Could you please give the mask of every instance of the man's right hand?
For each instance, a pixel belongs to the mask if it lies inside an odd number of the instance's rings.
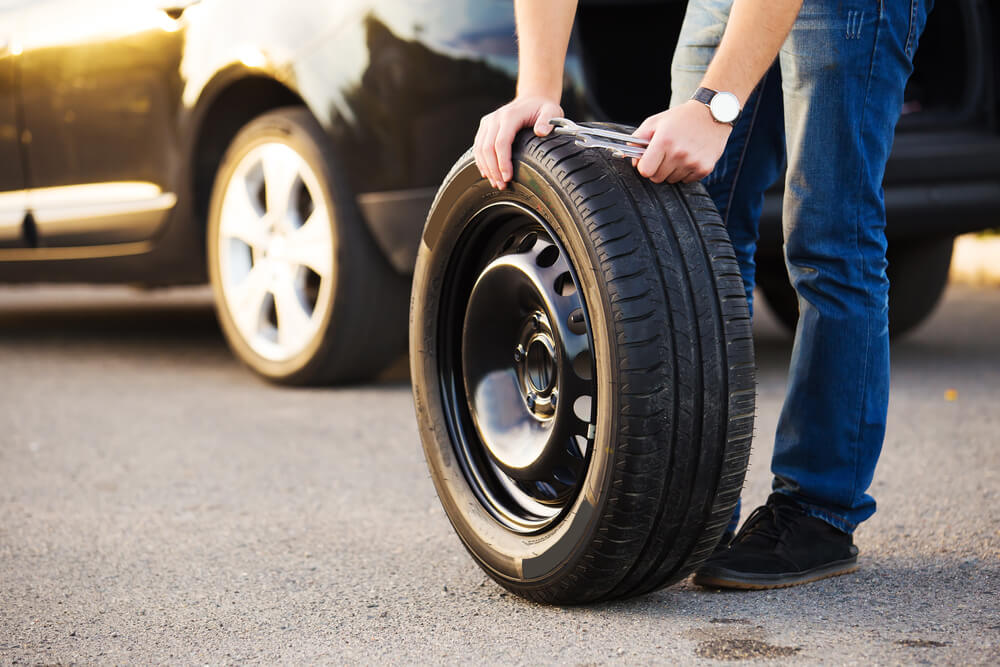
[[[512,145],[517,132],[523,128],[533,126],[536,135],[540,137],[548,135],[552,130],[551,119],[563,116],[563,111],[557,101],[541,96],[519,96],[507,104],[482,118],[474,143],[474,155],[477,166],[482,176],[496,188],[502,190],[514,174],[511,159]]]

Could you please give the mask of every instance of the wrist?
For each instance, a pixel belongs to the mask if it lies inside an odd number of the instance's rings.
[[[545,84],[533,82],[521,82],[519,81],[516,88],[516,97],[521,98],[541,98],[554,103],[558,104],[561,98],[562,89],[561,85],[551,84]]]
[[[690,99],[683,105],[688,106],[692,109],[692,114],[705,129],[720,130],[724,129],[727,135],[734,129],[733,124],[720,122],[714,118],[708,106],[694,99]]]

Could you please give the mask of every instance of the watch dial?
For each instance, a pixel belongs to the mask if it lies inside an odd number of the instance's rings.
[[[733,93],[721,92],[714,96],[710,104],[711,111],[715,119],[720,122],[727,123],[733,122],[738,117],[740,110],[739,102]]]

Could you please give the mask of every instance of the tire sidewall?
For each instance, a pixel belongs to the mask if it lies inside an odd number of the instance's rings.
[[[597,257],[591,244],[583,238],[581,217],[542,164],[536,164],[525,151],[515,158],[515,175],[506,191],[498,192],[482,179],[469,155],[458,164],[438,195],[424,231],[416,265],[411,302],[411,370],[417,416],[425,454],[440,499],[453,526],[472,556],[499,580],[523,588],[547,589],[572,572],[574,562],[582,558],[593,541],[613,481],[617,402],[612,370],[616,364],[614,346],[607,335],[613,331],[609,301],[596,276]],[[479,503],[456,457],[445,414],[437,346],[439,321],[445,279],[452,253],[476,212],[489,203],[514,200],[539,214],[556,234],[575,269],[586,306],[593,341],[596,385],[596,428],[586,475],[571,508],[552,526],[538,534],[520,535],[504,527]]]
[[[342,279],[343,244],[338,224],[338,203],[330,187],[333,174],[321,147],[317,145],[309,131],[279,111],[266,114],[247,124],[234,138],[220,164],[213,187],[208,216],[206,247],[209,273],[218,320],[228,342],[241,361],[268,379],[283,382],[294,382],[298,376],[308,373],[312,364],[319,359],[330,342],[328,332],[335,317],[338,303],[337,292]],[[329,212],[333,253],[331,278],[332,282],[324,314],[316,333],[302,351],[287,360],[277,361],[266,359],[253,350],[240,333],[226,304],[221,282],[219,250],[220,214],[228,185],[242,159],[255,148],[266,143],[281,143],[295,151],[313,171],[319,183],[320,193]]]

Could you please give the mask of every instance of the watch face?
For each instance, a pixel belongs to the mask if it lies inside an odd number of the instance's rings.
[[[740,107],[738,99],[732,93],[724,92],[718,92],[712,99],[709,105],[713,116],[718,122],[725,123],[731,123],[737,118],[740,112]]]

